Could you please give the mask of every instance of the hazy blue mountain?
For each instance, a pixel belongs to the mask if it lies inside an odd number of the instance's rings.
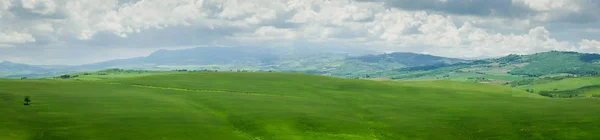
[[[355,77],[362,76],[368,73],[383,71],[406,67],[422,66],[438,64],[450,64],[465,61],[460,59],[448,58],[429,55],[410,53],[392,53],[375,55],[371,52],[354,48],[334,50],[320,50],[316,47],[283,48],[249,47],[198,47],[189,49],[175,50],[158,50],[147,56],[127,59],[119,59],[96,63],[77,66],[33,66],[21,64],[21,69],[12,68],[4,71],[2,77],[35,76],[77,71],[94,71],[111,68],[151,70],[196,69],[239,70],[260,70],[291,71],[330,75],[350,77]],[[14,71],[24,71],[21,73],[14,73]]]
[[[453,58],[449,58],[436,56],[425,54],[420,54],[404,52],[393,52],[395,53],[390,53],[374,55],[369,55],[351,58],[349,60],[358,60],[369,63],[395,63],[404,65],[406,67],[424,66],[431,65],[447,63],[465,62],[465,60]]]
[[[28,77],[41,77],[55,75],[53,74],[59,73],[60,70],[56,69],[51,69],[39,66],[15,63],[7,61],[3,61],[5,62],[0,62],[0,77],[9,77],[13,78]]]
[[[367,55],[355,57],[348,57],[345,59],[336,63],[337,65],[325,71],[318,71],[321,73],[338,76],[351,77],[369,77],[368,74],[378,73],[395,69],[409,67],[422,66],[440,64],[452,64],[460,62],[466,62],[466,60],[451,58],[442,57],[430,55],[412,53],[402,52],[397,52],[393,53],[389,53],[373,55]]]
[[[187,65],[191,64],[198,65],[226,64],[237,64],[241,63],[248,64],[254,64],[269,63],[279,58],[276,53],[273,53],[274,50],[270,49],[259,48],[237,47],[202,47],[200,48],[196,48],[180,50],[160,50],[153,53],[144,59],[143,60],[144,62],[153,63],[160,65]]]
[[[111,68],[122,68],[141,69],[145,69],[149,66],[153,66],[155,64],[146,64],[144,60],[146,58],[144,57],[140,57],[136,58],[122,59],[117,59],[98,63],[88,64],[77,66],[72,67],[68,68],[71,70],[82,71],[94,71]]]
[[[7,61],[3,61],[5,62],[0,62],[0,76],[3,76],[15,74],[31,73],[34,72],[42,72],[46,71],[46,69],[39,67],[23,64],[14,63]]]
[[[341,50],[335,53],[313,51],[309,48],[302,49],[298,48],[275,48],[253,47],[199,47],[195,48],[178,50],[159,50],[145,57],[141,57],[135,58],[114,60],[98,63],[84,65],[73,68],[79,70],[96,70],[108,68],[150,69],[188,68],[193,69],[203,68],[210,69],[248,69],[291,70],[299,65],[303,66],[314,65],[320,65],[317,63],[326,63],[330,60],[341,60],[352,54],[356,55],[360,51],[349,50]],[[321,59],[327,59],[326,61]]]

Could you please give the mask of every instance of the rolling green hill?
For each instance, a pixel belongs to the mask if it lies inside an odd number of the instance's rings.
[[[413,53],[400,52],[372,55],[351,55],[350,53],[312,52],[307,52],[298,50],[294,51],[289,51],[270,48],[263,48],[259,49],[240,47],[201,47],[181,50],[163,50],[157,51],[148,56],[144,57],[111,61],[83,66],[85,67],[101,69],[106,68],[119,68],[153,70],[166,70],[179,69],[200,70],[205,69],[226,71],[231,70],[246,70],[257,71],[261,70],[266,71],[271,70],[285,72],[301,72],[315,74],[330,75],[344,77],[362,77],[373,72],[387,71],[387,70],[407,67],[424,66],[438,64],[451,64],[459,62],[466,62],[465,60]]]
[[[54,76],[62,74],[76,72],[95,71],[112,68],[143,70],[166,71],[177,69],[198,70],[203,70],[238,71],[236,70],[259,71],[300,72],[306,73],[339,76],[340,77],[363,77],[374,72],[380,72],[399,68],[430,65],[437,64],[451,64],[459,62],[465,62],[465,60],[413,53],[399,52],[374,55],[364,55],[373,53],[366,51],[345,51],[341,50],[325,52],[321,51],[312,51],[295,48],[298,50],[287,50],[280,48],[259,48],[237,47],[200,47],[180,50],[160,50],[144,57],[112,60],[98,63],[74,66],[49,67],[44,69],[36,67],[23,64],[18,65],[22,68],[17,69],[6,67],[0,63],[0,77],[9,78],[34,77],[36,78],[43,77]],[[55,73],[47,73],[52,70]]]
[[[594,85],[592,86],[585,86],[580,88],[569,90],[546,91],[539,91],[539,94],[545,96],[556,98],[569,98],[586,97],[590,98],[591,97],[595,98],[596,97],[600,97],[600,85]]]
[[[282,69],[285,71],[291,71],[306,72],[316,74],[320,74],[354,78],[355,77],[365,77],[370,74],[377,72],[383,72],[392,69],[423,66],[445,64],[452,64],[462,62],[467,62],[466,60],[442,57],[430,55],[401,52],[395,52],[393,53],[389,53],[374,55],[369,55],[354,57],[350,57],[348,56],[343,59],[318,65],[308,63],[304,66],[307,67],[316,66],[311,69],[304,71],[293,69]]]
[[[588,76],[584,77],[566,76],[553,76],[555,77],[533,78],[529,78],[521,80],[513,81],[508,84],[518,89],[525,90],[530,92],[537,93],[541,94],[545,96],[556,97],[568,98],[579,97],[595,97],[600,96],[600,80],[600,76]]]
[[[0,80],[0,139],[94,139],[98,140],[131,139],[336,139],[527,139],[600,139],[600,121],[600,99],[552,99],[500,85],[441,81],[405,82],[360,80],[292,73],[271,73],[193,72],[98,80],[53,80],[49,79],[25,80]],[[23,106],[23,96],[31,96],[31,105]]]
[[[461,81],[491,82],[502,83],[534,77],[542,77],[566,75],[588,76],[597,75],[600,70],[600,54],[592,54],[569,52],[552,51],[548,52],[539,53],[528,55],[511,55],[498,58],[479,60],[469,62],[450,64],[442,64],[414,67],[403,68],[372,74],[379,77],[387,77],[393,79],[416,80],[428,80],[445,79]]]
[[[321,53],[281,50],[269,48],[264,48],[256,50],[242,47],[202,47],[180,50],[161,50],[144,57],[108,61],[99,63],[78,66],[42,67],[11,63],[0,63],[0,77],[10,78],[54,76],[71,72],[94,71],[110,68],[145,70],[166,71],[175,69],[235,71],[239,70],[258,71],[298,72],[354,78],[384,78],[402,80],[435,80],[444,79],[451,80],[496,83],[504,83],[534,77],[542,77],[562,75],[571,75],[586,76],[597,75],[600,70],[600,55],[583,53],[554,51],[525,55],[509,55],[504,57],[471,61],[421,54],[398,52],[373,55],[351,55],[347,53]]]
[[[563,74],[586,75],[597,75],[600,70],[600,66],[598,62],[600,59],[600,54],[590,54],[571,52],[562,52],[552,51],[554,52],[540,53],[531,55],[519,56],[515,56],[513,60],[507,61],[507,63],[529,63],[522,67],[518,67],[510,71],[509,73],[515,75],[525,75],[534,77],[547,75],[554,74]]]
[[[441,64],[451,64],[461,62],[466,62],[466,60],[451,58],[442,57],[430,55],[401,52],[393,52],[395,53],[390,53],[375,55],[369,55],[351,58],[351,60],[357,60],[370,63],[395,63],[404,65],[406,67],[427,66]]]
[[[579,88],[587,86],[598,85],[600,85],[600,77],[596,76],[591,76],[589,77],[576,77],[570,78],[562,77],[550,78],[546,78],[531,80],[523,80],[526,81],[531,81],[529,82],[524,82],[520,84],[515,85],[517,88],[522,89],[532,89],[536,91],[542,91],[547,90],[545,91],[560,90],[570,90]]]

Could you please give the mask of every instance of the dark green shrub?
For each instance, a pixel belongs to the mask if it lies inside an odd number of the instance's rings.
[[[71,78],[71,76],[66,74],[65,75],[61,75],[60,78],[65,79]]]
[[[24,105],[30,105],[31,100],[30,97],[31,96],[25,96],[24,101],[25,102]]]

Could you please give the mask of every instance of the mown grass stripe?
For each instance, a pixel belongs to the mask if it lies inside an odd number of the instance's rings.
[[[270,94],[266,94],[254,92],[234,91],[227,90],[223,90],[203,89],[196,89],[178,88],[172,87],[156,86],[152,85],[136,84],[130,84],[131,86],[145,88],[159,89],[170,90],[182,91],[201,92],[212,92],[231,93],[248,95],[267,96],[289,97],[294,98],[299,98],[301,97],[294,96],[282,95]],[[121,83],[109,82],[108,84],[123,84]]]

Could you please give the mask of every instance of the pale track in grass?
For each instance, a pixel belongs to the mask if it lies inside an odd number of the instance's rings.
[[[204,89],[197,89],[177,88],[173,87],[157,86],[152,85],[134,84],[128,84],[120,83],[110,82],[107,84],[111,84],[130,85],[136,87],[146,88],[159,89],[170,90],[183,91],[200,92],[207,93],[205,92],[210,92],[214,93],[216,92],[227,93],[242,94],[247,95],[266,96],[286,97],[295,98],[301,98],[297,96],[284,95],[274,94],[267,94],[254,92],[236,91],[224,90]]]

